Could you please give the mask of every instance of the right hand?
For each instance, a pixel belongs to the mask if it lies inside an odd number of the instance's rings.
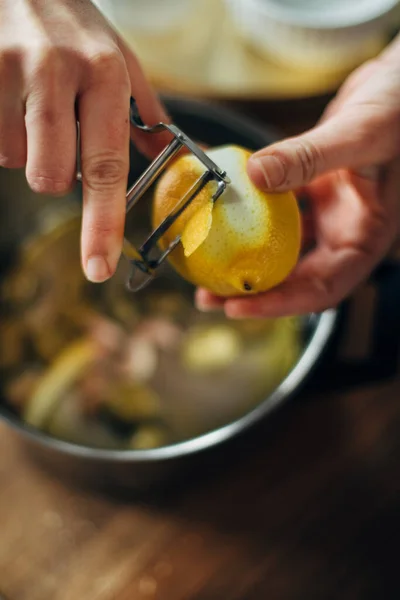
[[[143,120],[150,125],[168,118],[145,78],[137,60],[93,4],[85,0],[0,0],[0,166],[11,168],[26,168],[27,181],[34,192],[56,195],[66,193],[74,183],[76,174],[77,117],[80,123],[83,189],[82,264],[87,277],[94,282],[104,281],[114,273],[121,251],[125,218],[126,190],[129,165],[129,103],[131,95],[135,97]],[[164,135],[148,136],[135,133],[135,140],[140,150],[150,156],[154,155],[166,144]]]
[[[255,153],[248,162],[248,173],[255,185],[266,191],[282,191],[301,188],[311,201],[314,230],[314,245],[302,257],[293,272],[283,283],[267,292],[252,297],[224,299],[213,296],[205,290],[198,290],[197,305],[204,310],[223,309],[230,318],[263,317],[272,318],[320,311],[335,306],[350,294],[371,272],[388,251],[400,233],[400,180],[400,36],[396,41],[378,58],[355,71],[343,86],[317,126],[301,135],[278,142]]]

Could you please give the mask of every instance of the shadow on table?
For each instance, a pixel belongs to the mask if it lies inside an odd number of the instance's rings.
[[[398,542],[400,535],[400,481],[398,474],[400,459],[400,384],[393,384],[393,394],[387,395],[385,386],[370,393],[363,391],[345,395],[340,400],[335,396],[320,398],[312,396],[273,417],[268,426],[258,431],[247,447],[237,448],[217,464],[209,464],[173,488],[142,500],[155,510],[168,513],[200,530],[217,532],[228,546],[233,539],[247,549],[256,561],[270,561],[273,552],[276,572],[290,573],[294,581],[308,592],[294,597],[301,598],[397,599],[400,595],[400,585],[397,574]]]

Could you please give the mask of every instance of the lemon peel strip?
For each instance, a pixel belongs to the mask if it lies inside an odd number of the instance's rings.
[[[96,348],[92,341],[88,339],[81,339],[67,347],[46,372],[26,407],[24,418],[28,424],[37,427],[43,427],[51,414],[62,400],[63,395],[96,359]]]
[[[197,250],[207,237],[210,231],[212,224],[212,214],[214,202],[210,200],[198,209],[190,219],[186,225],[181,235],[181,242],[183,246],[185,257],[189,257]]]

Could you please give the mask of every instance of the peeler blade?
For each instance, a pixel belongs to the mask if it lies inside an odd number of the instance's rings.
[[[211,197],[214,203],[221,195],[230,181],[225,171],[221,170],[203,151],[203,150],[188,137],[175,125],[161,122],[152,126],[145,125],[140,116],[135,100],[131,97],[130,116],[131,125],[150,134],[162,131],[168,131],[172,136],[172,140],[154,160],[127,192],[127,212],[129,212],[143,196],[170,162],[178,153],[184,147],[201,162],[205,170],[203,174],[184,195],[177,204],[172,212],[164,220],[148,237],[138,249],[125,239],[123,253],[130,263],[130,272],[127,283],[128,289],[134,292],[142,289],[154,279],[157,270],[168,256],[180,242],[180,236],[176,237],[158,258],[154,258],[154,252],[160,239],[199,193],[208,183],[215,182],[216,188]]]
[[[127,287],[129,291],[133,292],[137,292],[145,288],[148,284],[152,282],[154,278],[154,274],[149,272],[142,269],[140,263],[136,263],[134,260],[130,264],[130,271],[127,282]]]

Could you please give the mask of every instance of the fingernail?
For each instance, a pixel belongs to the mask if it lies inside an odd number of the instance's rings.
[[[86,275],[89,281],[96,283],[100,283],[104,281],[109,278],[110,274],[110,270],[107,262],[105,258],[101,256],[95,256],[90,258],[87,262],[86,269]]]
[[[257,163],[264,177],[267,189],[273,189],[279,187],[284,184],[286,177],[285,169],[283,164],[281,160],[275,156],[270,155],[259,158],[256,158]]]

